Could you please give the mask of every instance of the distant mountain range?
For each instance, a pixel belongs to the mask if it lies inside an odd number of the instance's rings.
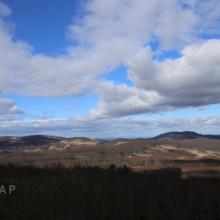
[[[158,135],[158,136],[151,138],[147,138],[145,139],[141,138],[135,139],[119,138],[112,140],[107,141],[103,140],[83,137],[78,137],[68,138],[55,136],[39,135],[24,136],[22,137],[8,136],[0,137],[0,149],[17,149],[29,147],[33,147],[33,148],[53,145],[60,144],[87,145],[93,145],[106,143],[127,142],[138,140],[172,140],[191,139],[200,138],[213,139],[220,140],[220,135],[205,135],[201,134],[191,131],[185,131],[183,132],[170,132]]]

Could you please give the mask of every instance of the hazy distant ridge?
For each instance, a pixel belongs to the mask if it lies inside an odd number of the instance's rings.
[[[215,139],[220,140],[220,135],[205,135],[201,134],[191,131],[185,131],[183,132],[170,132],[161,134],[153,138],[154,139],[187,139],[202,138]]]

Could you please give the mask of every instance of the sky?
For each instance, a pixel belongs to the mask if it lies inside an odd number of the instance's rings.
[[[120,0],[37,0],[0,0],[0,136],[11,135],[23,135],[42,134],[72,137],[79,136],[106,138],[127,137],[131,138],[142,137],[150,137],[164,132],[191,130],[206,134],[220,134],[220,0],[214,0]]]

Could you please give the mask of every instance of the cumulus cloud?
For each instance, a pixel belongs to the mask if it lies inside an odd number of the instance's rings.
[[[16,119],[14,118],[19,115],[24,113],[21,111],[13,100],[2,98],[0,98],[0,122],[3,123],[5,121]]]
[[[182,50],[182,57],[174,60],[167,60],[160,62],[151,60],[151,55],[148,49],[141,51],[128,62],[128,73],[129,77],[134,83],[135,87],[150,91],[154,91],[166,96],[168,104],[178,107],[206,105],[220,102],[220,92],[219,88],[220,82],[220,40],[210,40],[202,42],[189,45]]]
[[[220,4],[218,0],[203,1],[195,0],[169,0],[165,1],[157,0],[120,0],[92,0],[85,3],[84,13],[77,23],[70,25],[68,29],[68,34],[77,44],[66,49],[66,53],[58,56],[47,56],[43,54],[34,54],[32,45],[26,42],[15,41],[9,25],[5,18],[11,14],[11,8],[0,2],[0,92],[42,96],[70,96],[80,95],[91,89],[95,90],[100,98],[98,105],[89,115],[89,119],[99,119],[162,111],[179,107],[198,106],[220,102],[219,86],[220,80],[219,76],[220,50],[219,40],[209,40],[205,42],[193,43],[203,33],[214,34],[219,33],[218,27],[220,14]],[[112,82],[103,82],[99,79],[109,71],[115,68],[122,63],[126,65],[129,79],[133,82],[133,86],[121,85],[116,85]],[[153,53],[146,47],[155,37],[158,41],[160,46],[159,50],[172,49],[181,49],[182,57],[174,60],[157,61],[152,59]],[[13,121],[14,125],[21,128],[40,129],[47,128],[52,130],[51,124],[56,126],[58,122],[62,128],[63,121],[39,121],[29,121],[17,122]],[[6,130],[14,126],[6,121],[3,125]],[[70,123],[64,120],[64,125]],[[95,123],[93,120],[86,123]]]
[[[57,57],[50,57],[43,55],[32,55],[32,48],[27,44],[23,42],[13,42],[12,37],[5,29],[3,25],[0,24],[0,64],[1,68],[0,81],[0,90],[3,92],[17,93],[29,95],[50,96],[79,95],[91,86],[91,83],[101,67],[95,63],[93,59],[89,59],[90,54],[85,58],[81,58],[77,55],[73,58],[68,55]]]
[[[92,120],[104,118],[115,117],[120,117],[124,116],[137,114],[145,112],[149,113],[154,111],[155,112],[158,104],[162,102],[162,98],[157,92],[153,91],[147,91],[133,87],[129,87],[126,85],[117,85],[111,82],[103,82],[96,90],[100,98],[99,102],[96,108],[92,110],[86,119],[88,120]]]
[[[0,64],[1,68],[0,81],[0,89],[4,92],[17,93],[31,95],[50,96],[80,95],[93,87],[98,78],[105,73],[123,63],[138,50],[151,41],[152,35],[156,35],[165,47],[170,46],[175,47],[187,43],[193,39],[192,33],[198,22],[197,16],[191,10],[187,10],[181,7],[177,0],[170,0],[166,3],[159,0],[154,0],[150,1],[140,0],[135,1],[127,0],[118,1],[114,0],[110,1],[95,0],[89,1],[85,4],[85,13],[77,24],[70,25],[69,30],[69,35],[73,40],[78,42],[77,46],[68,48],[65,54],[54,57],[41,54],[34,54],[32,45],[22,42],[13,41],[13,33],[8,31],[8,23],[2,18],[0,18]],[[1,14],[5,16],[10,15],[10,9],[5,5],[1,3]]]
[[[220,102],[220,92],[219,88],[220,82],[220,40],[211,40],[202,42],[189,45],[182,50],[182,55],[179,59],[160,61],[152,60],[152,55],[149,48],[142,49],[127,62],[128,73],[129,79],[135,84],[131,88],[126,85],[116,85],[112,83],[103,83],[97,91],[100,97],[100,101],[96,109],[92,110],[89,116],[91,118],[116,117],[124,115],[125,116],[140,113],[145,113],[169,110],[174,108],[185,107],[196,107]]]
[[[133,52],[141,47],[150,41],[152,36],[156,35],[159,39],[164,47],[169,47],[174,48],[178,47],[182,44],[187,43],[193,40],[195,32],[194,31],[199,22],[199,17],[190,10],[184,10],[177,0],[169,0],[165,2],[158,0],[149,0],[151,1],[139,0],[135,1],[129,0],[124,0],[120,1],[114,0],[110,1],[94,0],[89,2],[86,8],[89,14],[83,18],[81,26],[75,25],[70,26],[70,30],[73,34],[74,38],[80,42],[90,45],[99,44],[96,46],[108,47],[109,49],[114,48],[120,45],[125,45],[129,50],[124,52],[124,57],[126,53],[128,56]]]

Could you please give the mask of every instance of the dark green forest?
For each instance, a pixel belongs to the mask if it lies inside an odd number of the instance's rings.
[[[149,172],[134,172],[126,167],[117,168],[113,165],[106,169],[95,167],[84,167],[64,168],[60,166],[56,166],[52,168],[38,168],[30,166],[20,167],[18,166],[8,165],[6,166],[0,166],[0,184],[6,186],[13,184],[16,186],[16,191],[11,194],[0,194],[0,219],[5,220],[109,220],[191,220],[216,220],[220,219],[220,179],[210,178],[193,178],[185,179],[181,178],[181,171],[178,169],[168,169]]]

